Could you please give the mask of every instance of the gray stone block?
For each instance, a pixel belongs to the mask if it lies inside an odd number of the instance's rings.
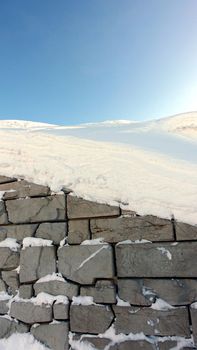
[[[67,223],[63,222],[59,222],[55,223],[41,223],[36,231],[35,237],[40,238],[51,240],[54,242],[52,243],[59,245],[61,240],[63,240],[67,234]]]
[[[195,226],[190,225],[185,223],[175,221],[175,226],[176,236],[177,240],[197,240],[197,225]]]
[[[8,305],[9,299],[5,300],[0,300],[0,314],[3,315],[7,314],[7,313],[9,309]]]
[[[118,279],[118,293],[120,298],[134,305],[142,305],[147,306],[152,304],[156,297],[164,300],[168,303],[172,305],[184,305],[189,304],[197,300],[197,280],[193,279],[160,279]]]
[[[4,224],[8,224],[8,219],[6,210],[4,202],[0,200],[0,224],[2,225]]]
[[[19,297],[23,299],[30,299],[33,295],[33,286],[30,284],[26,284],[28,285],[21,285],[19,289]]]
[[[53,310],[54,318],[57,320],[67,320],[69,317],[69,303],[67,304],[63,303],[55,302],[53,306]]]
[[[146,335],[177,336],[190,337],[190,327],[189,322],[188,311],[186,307],[176,308],[170,309],[165,311],[161,310],[155,310],[149,307],[139,308],[141,307],[112,306],[115,313],[115,320],[114,324],[116,333],[123,333],[125,334],[142,332]]]
[[[113,267],[112,246],[106,245],[98,244],[100,245],[91,245],[69,246],[64,246],[58,250],[59,272],[65,277],[73,281],[83,284],[92,284],[96,279],[101,278],[113,278],[114,274]]]
[[[67,198],[67,203],[68,217],[69,219],[73,219],[78,218],[78,219],[82,218],[101,217],[112,216],[116,216],[120,215],[120,208],[115,206],[110,206],[106,204],[104,204],[93,202],[77,197],[71,196],[73,195],[68,195]]]
[[[23,283],[32,282],[48,274],[52,274],[52,273],[56,272],[56,260],[55,247],[51,246],[43,246],[45,247],[39,246],[41,247],[28,247],[21,251],[20,258],[20,274],[19,272],[20,282]]]
[[[16,179],[11,177],[4,176],[0,175],[0,184],[11,182],[16,181]]]
[[[9,221],[13,223],[31,223],[45,221],[54,221],[65,220],[65,195],[55,195],[53,196],[44,197],[36,198],[30,198],[6,201],[6,205],[8,213]]]
[[[48,304],[37,305],[32,302],[27,302],[19,301],[17,302],[13,302],[11,303],[10,316],[27,324],[39,323],[48,322],[52,321],[52,306]]]
[[[132,241],[144,239],[152,241],[167,241],[174,240],[173,233],[173,229],[172,224],[170,220],[163,219],[153,216],[144,216],[142,217],[138,216],[133,217],[124,217],[101,219],[93,219],[90,221],[92,236],[93,239],[101,237],[107,242],[114,243],[126,240],[132,240]]]
[[[158,342],[157,344],[157,348],[154,349],[157,350],[170,350],[177,349],[186,350],[190,350],[194,348],[190,346],[181,346],[180,348],[180,343],[176,341],[171,340],[167,340],[163,342]]]
[[[9,293],[15,295],[17,290],[18,290],[19,286],[19,278],[18,274],[16,270],[12,270],[14,271],[2,271],[2,277],[4,281],[8,287]]]
[[[6,292],[6,287],[4,282],[1,278],[0,280],[0,292]]]
[[[112,345],[113,346],[109,347],[109,350],[141,350],[139,349],[148,350],[158,350],[158,348],[154,345],[156,344],[152,344],[147,341],[141,340],[135,340],[137,341],[131,340],[126,340],[128,341],[124,341],[118,344]],[[169,348],[167,349],[169,350]]]
[[[12,270],[18,267],[19,263],[19,253],[11,250],[11,249],[4,247],[0,247],[0,269],[3,270]]]
[[[197,277],[196,258],[197,242],[181,242],[175,245],[168,243],[156,244],[158,243],[129,244],[118,244],[116,247],[116,253],[117,271],[118,277],[186,277],[188,278]]]
[[[49,187],[45,186],[39,185],[25,181],[26,180],[22,180],[20,181],[10,182],[8,183],[0,184],[0,191],[5,191],[3,197],[3,199],[8,199],[23,198],[27,197],[44,196],[50,195],[50,191]]]
[[[72,332],[91,333],[104,333],[110,325],[114,317],[112,312],[110,308],[108,306],[98,305],[79,305],[71,304],[70,311],[70,327]]]
[[[81,287],[80,291],[80,295],[85,296],[89,296],[93,297],[94,302],[97,303],[102,303],[111,304],[116,303],[116,288],[113,282],[108,280],[98,280],[95,285],[95,287]]]
[[[192,331],[194,339],[194,342],[197,347],[197,309],[192,307],[190,307],[190,311],[192,323]]]
[[[36,327],[31,327],[31,332],[36,339],[44,344],[54,350],[67,350],[69,349],[68,340],[68,334],[69,330],[67,322],[60,322],[62,323],[40,325]]]
[[[6,227],[8,226],[0,226],[0,241],[2,241],[6,239],[7,237],[7,232]]]
[[[35,283],[34,285],[35,295],[39,294],[40,292],[44,292],[55,296],[59,295],[63,295],[69,297],[67,298],[72,299],[73,296],[77,296],[79,288],[78,285],[74,284],[70,282],[66,281],[65,282],[56,280],[52,280],[47,282],[43,282]]]
[[[30,237],[34,236],[35,231],[38,226],[38,224],[26,224],[22,225],[13,225],[1,226],[0,229],[0,236],[3,235],[5,240],[5,238],[13,238],[17,240],[18,242],[22,242],[23,239],[27,237]]]
[[[144,285],[143,284],[143,279],[118,279],[118,294],[119,298],[134,305],[150,306],[152,303],[150,299],[151,297],[154,298],[154,296],[150,295],[148,297],[144,295],[143,290]]]
[[[85,220],[69,220],[68,225],[68,235],[67,242],[70,244],[79,244],[85,240],[86,240],[90,239],[89,220],[83,219]]]
[[[80,346],[81,344],[84,348],[85,350],[85,345],[87,348],[91,346],[96,350],[96,349],[101,350],[105,350],[105,348],[110,342],[110,340],[106,338],[102,338],[95,336],[88,336],[84,335],[80,336],[75,334],[73,337],[73,340],[76,341],[80,341]]]
[[[19,333],[24,333],[28,332],[29,328],[28,326],[22,323],[14,321],[14,320],[9,319],[6,317],[0,317],[0,338],[7,338],[14,333],[18,332]]]

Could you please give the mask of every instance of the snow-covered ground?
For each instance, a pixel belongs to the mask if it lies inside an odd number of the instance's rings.
[[[24,177],[28,180],[42,184],[48,184],[54,191],[58,191],[64,186],[70,188],[78,195],[87,199],[114,204],[119,204],[125,208],[137,211],[140,214],[151,214],[169,218],[174,215],[176,219],[196,225],[197,223],[197,112],[193,112],[162,119],[140,122],[122,120],[118,121],[108,121],[101,123],[85,124],[77,126],[62,126],[24,121],[0,121],[0,175]]]

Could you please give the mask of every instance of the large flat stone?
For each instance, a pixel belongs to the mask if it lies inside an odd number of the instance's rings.
[[[197,240],[197,226],[193,226],[185,223],[175,221],[175,226],[176,236],[177,240],[181,241],[182,240]]]
[[[65,220],[65,195],[55,195],[53,196],[44,197],[36,198],[30,198],[6,201],[6,205],[8,213],[9,221],[13,223],[31,223],[45,221],[58,221]]]
[[[157,348],[156,346],[155,350],[172,350],[174,349],[189,350],[193,349],[193,347],[185,345],[186,346],[182,345],[184,344],[180,345],[181,341],[180,342],[171,340],[167,340],[165,341],[161,341],[157,343]]]
[[[115,313],[115,320],[114,324],[116,333],[123,333],[125,334],[142,332],[146,335],[177,336],[190,337],[190,332],[189,317],[187,307],[175,308],[164,311],[159,310],[155,310],[149,307],[139,308],[141,307],[112,306]]]
[[[62,240],[64,239],[67,234],[67,223],[63,222],[55,222],[53,223],[41,223],[37,229],[36,232],[35,237],[40,238],[51,240],[54,242],[52,243],[59,245]]]
[[[27,302],[20,301],[16,302],[11,302],[10,316],[14,318],[27,324],[39,323],[48,322],[52,321],[52,306],[48,304],[37,305],[31,302]]]
[[[31,183],[24,180],[20,180],[22,181],[9,182],[9,183],[0,184],[0,191],[5,191],[3,195],[3,199],[8,199],[23,198],[27,197],[44,196],[50,195],[50,190],[48,186],[36,185],[38,184]]]
[[[79,244],[86,240],[90,239],[89,220],[83,219],[85,220],[69,220],[68,225],[68,235],[67,242],[70,244]]]
[[[70,311],[70,328],[72,332],[91,333],[104,333],[110,325],[114,317],[112,312],[110,308],[108,306],[98,305],[79,305],[71,304]]]
[[[82,218],[101,217],[112,216],[116,216],[120,215],[120,208],[115,206],[110,206],[106,204],[104,204],[93,202],[77,197],[71,196],[73,195],[68,195],[67,198],[67,202],[68,218],[70,219],[74,219],[78,218],[78,219]]]
[[[160,244],[154,243],[130,244],[117,244],[116,251],[117,273],[119,277],[186,277],[188,278],[197,277],[196,258],[197,242],[181,242],[177,244],[164,243]]]
[[[83,284],[92,284],[96,279],[101,278],[113,278],[114,274],[113,266],[112,247],[108,245],[98,244],[100,245],[91,245],[69,246],[64,246],[58,250],[59,272],[65,277],[73,281]]]
[[[28,247],[21,251],[20,258],[20,271],[19,275],[20,279],[20,282],[24,283],[36,281],[38,279],[45,276],[46,275],[56,272],[56,260],[55,247],[51,246],[47,246],[43,247],[41,246],[39,247]]]
[[[118,293],[120,298],[134,305],[142,305],[146,306],[152,304],[156,297],[164,300],[168,303],[172,305],[184,305],[189,304],[197,300],[197,280],[195,279],[158,279],[136,279],[118,279]]]
[[[173,229],[172,224],[170,220],[161,219],[157,217],[153,216],[144,216],[142,217],[138,216],[133,217],[120,217],[116,218],[96,219],[91,219],[90,224],[93,239],[101,237],[107,242],[114,243],[126,240],[132,240],[132,241],[144,239],[152,241],[169,241],[174,239],[173,234]]]
[[[67,298],[72,299],[73,296],[77,296],[79,288],[78,285],[74,284],[70,282],[66,281],[65,282],[56,280],[50,280],[52,281],[35,283],[34,286],[35,295],[39,294],[40,292],[44,292],[55,296],[59,295],[63,295],[69,297]]]
[[[60,322],[62,323],[40,325],[35,327],[31,327],[31,332],[36,339],[44,344],[54,350],[68,350],[69,347],[68,342],[68,334],[69,330],[68,323],[66,322]]]
[[[197,308],[190,307],[190,311],[192,323],[192,329],[194,340],[195,345],[197,346]]]
[[[16,181],[16,179],[11,177],[4,176],[0,175],[0,184],[11,182]]]
[[[19,253],[11,250],[11,249],[4,247],[0,247],[0,269],[3,270],[12,270],[18,267],[19,263]]]
[[[8,219],[6,210],[4,202],[0,200],[0,224],[2,225],[4,224],[8,224]]]
[[[23,299],[30,299],[33,295],[33,286],[30,284],[26,284],[28,285],[22,284],[24,285],[20,285],[19,290],[19,297]]]
[[[24,333],[28,332],[29,328],[28,326],[22,323],[11,320],[5,317],[0,317],[0,338],[7,338],[14,333]]]
[[[93,288],[89,286],[87,287],[81,287],[80,291],[80,295],[85,296],[89,296],[93,297],[94,302],[97,303],[102,303],[111,304],[116,303],[116,288],[113,282],[108,280],[98,280]]]
[[[1,226],[0,229],[0,237],[5,237],[2,239],[9,238],[13,238],[17,240],[18,242],[22,242],[23,239],[27,237],[31,237],[35,235],[34,234],[38,226],[38,224],[25,224],[23,225],[13,225]]]
[[[128,340],[117,344],[113,345],[109,347],[109,350],[141,350],[139,349],[148,350],[158,350],[158,349],[155,345],[148,342],[144,340],[135,340],[137,341],[132,340]],[[167,349],[169,350],[169,348]]]

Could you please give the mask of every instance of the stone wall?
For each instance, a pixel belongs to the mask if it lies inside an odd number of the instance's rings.
[[[82,342],[88,348],[109,350],[148,349],[188,349],[194,346],[193,339],[197,341],[197,285],[196,253],[197,249],[197,227],[152,216],[140,216],[133,212],[123,211],[118,207],[95,203],[75,197],[65,191],[57,194],[52,193],[47,186],[42,186],[11,178],[0,176],[0,192],[2,196],[0,206],[0,337],[5,338],[14,332],[30,332],[39,340],[55,350],[79,349]]]

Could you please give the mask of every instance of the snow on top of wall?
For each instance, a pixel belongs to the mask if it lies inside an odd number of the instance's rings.
[[[141,122],[123,121],[110,121],[94,124],[87,124],[76,126],[61,126],[23,121],[0,121],[0,175],[21,177],[33,182],[50,186],[53,191],[59,191],[64,186],[73,190],[76,195],[94,201],[119,205],[124,209],[130,209],[142,215],[151,214],[170,219],[173,214],[177,220],[193,224],[197,224],[197,137],[197,113],[193,112],[164,119]]]

